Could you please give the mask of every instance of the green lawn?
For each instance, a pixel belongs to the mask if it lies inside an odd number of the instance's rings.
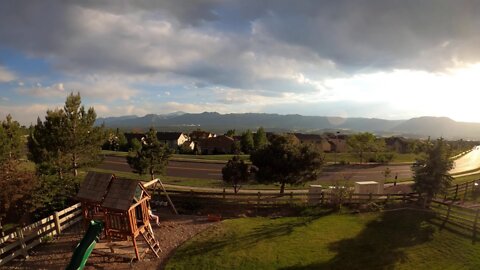
[[[227,220],[195,237],[179,248],[167,264],[166,269],[480,269],[480,244],[472,244],[471,233],[463,235],[449,228],[439,229],[441,222],[427,213],[407,211],[361,214],[327,214],[323,216],[272,218],[246,218]]]

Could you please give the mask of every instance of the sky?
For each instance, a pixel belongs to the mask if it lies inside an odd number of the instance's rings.
[[[458,121],[480,122],[480,115],[475,109],[480,100],[480,1],[446,0],[357,0],[353,1],[225,0],[81,0],[44,0],[40,1],[2,0],[0,4],[0,119],[10,114],[23,124],[34,123],[38,117],[44,117],[47,110],[61,107],[70,92],[79,92],[86,107],[94,106],[98,116],[143,115],[151,113],[161,114],[179,111],[195,113],[207,111],[225,113],[262,112],[269,113],[393,119],[406,119],[422,116],[446,116]]]

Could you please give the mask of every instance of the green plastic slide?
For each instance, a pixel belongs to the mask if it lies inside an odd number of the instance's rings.
[[[79,269],[79,270],[83,269],[90,255],[99,239],[99,237],[103,229],[103,222],[97,221],[92,220],[83,238],[76,247],[69,264],[66,268],[68,270],[75,270]]]

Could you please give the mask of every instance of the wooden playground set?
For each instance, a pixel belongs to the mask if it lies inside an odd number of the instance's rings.
[[[161,250],[159,243],[155,238],[152,227],[151,220],[154,216],[151,211],[150,204],[151,196],[147,190],[150,186],[155,191],[158,184],[162,188],[174,213],[178,214],[161,181],[156,179],[146,183],[129,179],[118,178],[111,174],[89,172],[83,182],[77,195],[77,199],[81,202],[86,233],[74,252],[70,265],[67,269],[77,269],[85,264],[91,252],[142,260],[150,250],[156,258]]]

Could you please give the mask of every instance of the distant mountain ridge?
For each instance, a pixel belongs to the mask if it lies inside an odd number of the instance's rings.
[[[192,113],[177,112],[164,115],[148,114],[142,117],[132,115],[115,117],[98,118],[96,123],[105,125],[112,128],[135,129],[146,129],[152,126],[167,131],[187,131],[199,128],[219,132],[224,132],[229,129],[235,129],[239,131],[249,129],[256,129],[261,126],[270,131],[317,133],[326,131],[357,132],[372,132],[382,135],[401,135],[418,136],[444,137],[450,139],[480,139],[480,123],[457,122],[447,117],[420,117],[407,120],[389,120],[373,118],[349,118],[318,116],[304,116],[296,114],[287,115],[260,113],[238,113],[222,114],[215,112]]]

